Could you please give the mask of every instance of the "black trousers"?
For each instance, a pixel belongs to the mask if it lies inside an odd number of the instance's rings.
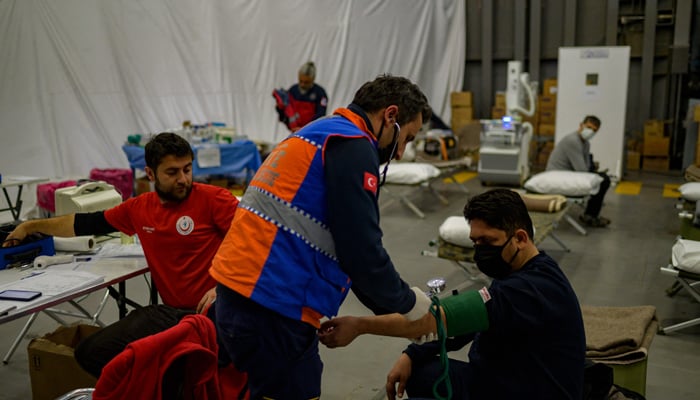
[[[435,357],[424,362],[414,362],[412,366],[412,372],[406,386],[406,391],[412,400],[428,399],[434,399],[433,386],[443,373],[443,368],[438,357]],[[452,399],[457,400],[470,400],[470,388],[473,380],[471,366],[467,363],[459,360],[449,359],[449,368],[448,368],[452,389]],[[443,384],[438,387],[439,396],[447,397],[446,386]]]
[[[134,341],[166,330],[178,324],[183,317],[195,313],[193,310],[186,310],[178,309],[164,305],[150,305],[145,307],[132,310],[126,317],[102,329],[81,341],[76,348],[74,354],[76,360],[83,369],[98,379],[101,374],[102,370],[105,365],[126,348],[128,344]]]
[[[590,197],[587,203],[586,209],[584,213],[589,216],[594,217],[598,217],[602,208],[604,198],[611,184],[611,180],[607,174],[602,172],[597,172],[603,179],[600,185],[599,191],[594,195]]]

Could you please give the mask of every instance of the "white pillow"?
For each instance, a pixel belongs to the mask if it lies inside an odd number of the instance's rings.
[[[418,184],[440,175],[440,170],[436,167],[430,164],[424,163],[419,163],[407,162],[403,163],[399,162],[392,162],[389,166],[386,177],[386,182],[394,184],[408,184],[406,185]],[[379,171],[382,172],[385,165],[381,165]]]
[[[696,201],[700,200],[700,182],[689,182],[682,185],[678,188],[682,198],[689,201]]]
[[[682,270],[693,273],[700,273],[700,242],[690,240],[678,239],[672,248],[672,264],[676,267]]]
[[[472,248],[474,243],[469,239],[470,231],[470,227],[466,220],[463,216],[451,216],[446,219],[439,228],[439,234],[440,238],[449,243],[463,247]]]
[[[529,191],[544,194],[559,194],[572,197],[578,197],[596,194],[599,190],[600,184],[603,180],[601,176],[595,173],[586,172],[564,171],[545,171],[532,176],[529,180],[525,182],[524,187]]]

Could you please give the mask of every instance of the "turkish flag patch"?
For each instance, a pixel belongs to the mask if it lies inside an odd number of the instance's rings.
[[[368,172],[364,173],[363,185],[364,189],[371,192],[375,195],[377,194],[378,184],[378,180],[376,176]]]

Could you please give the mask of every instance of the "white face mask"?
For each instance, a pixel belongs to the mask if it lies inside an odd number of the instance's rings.
[[[586,127],[581,131],[581,137],[585,140],[589,140],[594,136],[596,132],[595,131],[591,129]]]

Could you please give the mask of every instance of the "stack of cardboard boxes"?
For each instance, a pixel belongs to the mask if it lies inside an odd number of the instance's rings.
[[[539,123],[537,131],[539,136],[554,136],[556,119],[557,87],[557,79],[545,79],[543,83],[543,93],[539,96],[538,101],[537,109],[539,113]]]
[[[535,137],[531,144],[530,156],[531,162],[534,169],[544,169],[550,154],[554,146],[554,142],[556,115],[556,105],[557,79],[545,79],[543,82],[543,93],[538,96],[536,111],[534,115],[530,117],[523,117],[523,121],[533,125]]]
[[[660,120],[647,120],[644,125],[644,136],[643,147],[642,168],[647,171],[669,171],[669,159],[670,137],[666,135],[664,121]]]
[[[473,113],[472,92],[451,92],[451,127],[453,132],[455,132],[464,126],[470,123],[473,119]]]
[[[538,124],[536,130],[537,135],[540,139],[540,149],[536,163],[545,167],[550,154],[554,147],[554,143],[556,116],[557,90],[557,79],[545,79],[543,82],[543,93],[539,96],[537,108],[538,112]]]
[[[478,120],[473,119],[472,92],[451,92],[451,125],[452,131],[458,141],[458,157],[468,156],[472,158],[473,163],[478,162],[478,155],[480,143],[480,134],[481,126]]]
[[[491,119],[501,119],[506,113],[506,109],[505,92],[496,92],[495,97],[495,103],[491,110]]]
[[[626,144],[626,171],[636,171],[640,170],[641,166],[641,160],[643,149],[643,138],[639,132],[633,132],[632,137],[628,138]]]

